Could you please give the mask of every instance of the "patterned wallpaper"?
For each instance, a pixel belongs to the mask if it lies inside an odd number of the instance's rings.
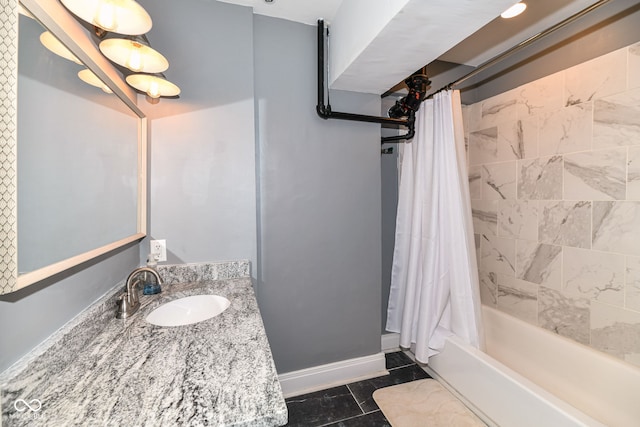
[[[0,237],[0,282],[0,294],[12,291],[15,287],[17,274],[17,219],[16,189],[17,185],[16,168],[16,150],[17,130],[16,126],[17,100],[17,48],[18,4],[17,0],[1,0],[0,5]]]
[[[638,43],[530,83],[465,108],[465,119],[469,148],[469,179],[483,303],[538,326],[640,366],[640,47]]]

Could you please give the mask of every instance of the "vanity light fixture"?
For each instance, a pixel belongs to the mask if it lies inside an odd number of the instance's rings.
[[[157,51],[149,46],[148,41],[145,36],[135,36],[127,38],[108,38],[101,41],[99,45],[100,51],[109,59],[115,63],[125,67],[134,72],[155,73],[166,71],[169,66],[167,59]]]
[[[63,5],[78,18],[94,26],[95,34],[98,38],[103,39],[99,44],[99,49],[104,56],[112,62],[133,72],[125,77],[126,82],[139,92],[145,93],[149,102],[156,105],[160,97],[177,97],[180,93],[179,87],[167,80],[162,72],[168,69],[169,64],[166,58],[152,47],[144,34],[150,30],[152,26],[151,18],[144,8],[134,0],[59,0]],[[94,74],[88,69],[78,73],[79,77],[87,83],[100,88],[106,92],[111,93],[110,89]],[[116,33],[124,36],[112,35],[107,33]]]
[[[163,75],[159,73],[154,75],[150,74],[131,74],[126,77],[126,82],[135,89],[146,94],[152,99],[156,99],[160,97],[171,97],[179,95],[180,91],[179,87],[165,79]]]
[[[129,35],[136,35],[143,34],[149,31],[152,26],[152,22],[151,18],[144,8],[134,0],[60,0],[64,6],[81,19],[106,31]]]
[[[111,89],[102,82],[90,69],[84,69],[78,72],[78,77],[86,83],[93,86],[100,88],[104,92],[110,94],[112,93]]]
[[[81,61],[68,49],[52,34],[48,31],[46,31],[41,34],[39,38],[41,43],[50,51],[55,54],[61,57],[74,62],[78,64],[82,65]]]
[[[527,7],[526,3],[522,2],[520,2],[515,4],[509,8],[500,15],[502,18],[507,19],[512,18],[519,15],[523,12],[524,12]]]

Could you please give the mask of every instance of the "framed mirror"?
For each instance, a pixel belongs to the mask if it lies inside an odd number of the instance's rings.
[[[87,31],[57,2],[42,0],[23,0],[22,5],[34,19],[18,14],[18,1],[0,2],[0,18],[5,28],[14,28],[11,37],[3,37],[1,42],[2,58],[18,58],[3,64],[4,75],[0,78],[2,99],[7,100],[0,115],[8,130],[2,133],[2,156],[0,160],[0,218],[3,231],[0,244],[5,252],[0,279],[0,293],[13,292],[142,238],[146,235],[146,169],[147,125],[145,115],[136,105],[136,96],[113,66],[100,54]],[[42,46],[40,35],[46,30],[78,58],[79,65],[53,54]],[[86,84],[77,77],[85,67],[111,94]]]

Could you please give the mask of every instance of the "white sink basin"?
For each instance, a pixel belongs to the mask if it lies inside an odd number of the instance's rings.
[[[218,315],[225,311],[230,306],[230,301],[226,298],[216,295],[195,295],[174,300],[166,303],[153,310],[145,319],[149,323],[159,326],[179,326],[197,323],[209,319]]]

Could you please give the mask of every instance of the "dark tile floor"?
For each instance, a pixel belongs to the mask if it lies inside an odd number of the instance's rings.
[[[373,392],[377,389],[420,379],[429,378],[429,375],[402,352],[386,353],[386,367],[389,371],[389,375],[374,378],[286,399],[289,415],[289,422],[286,426],[307,427],[321,426],[342,427],[390,427],[389,423],[379,409],[372,396]]]

